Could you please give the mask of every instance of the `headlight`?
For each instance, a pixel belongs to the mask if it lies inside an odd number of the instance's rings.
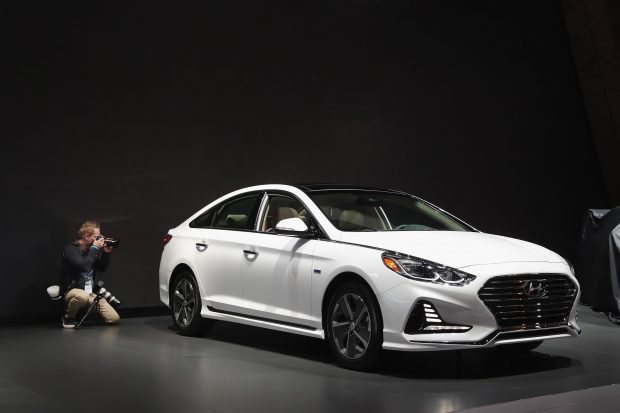
[[[382,257],[383,263],[391,270],[405,277],[421,281],[459,286],[467,285],[477,277],[456,269],[419,258],[402,254],[390,252],[383,252]]]

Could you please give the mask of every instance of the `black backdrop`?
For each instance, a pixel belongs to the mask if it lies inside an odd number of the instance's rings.
[[[588,207],[608,207],[558,1],[459,2],[333,1],[304,6],[297,2],[204,2],[200,5],[147,3],[21,3],[3,11],[8,48],[3,51],[5,116],[1,157],[3,198],[1,229],[2,287],[0,291],[0,320],[44,317],[51,309],[44,290],[57,276],[61,246],[70,240],[83,219],[100,220],[104,234],[122,238],[104,279],[110,290],[124,300],[125,309],[158,306],[157,275],[162,238],[167,230],[216,197],[245,185],[278,182],[338,182],[392,187],[414,193],[445,208],[483,231],[516,237],[544,245],[571,259],[576,253],[581,218]]]

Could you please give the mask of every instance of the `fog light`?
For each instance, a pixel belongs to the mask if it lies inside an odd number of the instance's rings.
[[[442,319],[438,312],[430,302],[426,301],[419,301],[414,308],[405,327],[405,334],[421,334],[444,333],[462,333],[470,330],[473,326],[462,325],[447,323]]]

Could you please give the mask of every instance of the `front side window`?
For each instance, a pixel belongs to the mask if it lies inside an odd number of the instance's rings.
[[[404,194],[396,194],[384,192],[358,191],[321,191],[308,194],[327,218],[336,228],[342,231],[429,231],[433,230],[448,231],[470,231],[468,227],[443,212],[420,200]]]
[[[248,195],[242,195],[213,208],[214,214],[212,228],[233,229],[254,229],[254,224],[259,201],[260,193],[256,193]]]
[[[270,195],[263,216],[259,229],[261,232],[275,232],[275,227],[280,220],[297,217],[301,219],[305,222],[307,226],[310,226],[310,218],[308,212],[302,204],[297,200],[288,196],[275,194],[277,195]]]

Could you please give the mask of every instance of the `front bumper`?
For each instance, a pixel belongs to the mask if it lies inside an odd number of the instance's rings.
[[[466,286],[458,287],[406,280],[401,284],[385,292],[378,297],[381,306],[384,324],[384,339],[383,348],[410,351],[492,347],[497,345],[565,337],[574,337],[580,335],[581,331],[577,323],[577,305],[579,297],[578,283],[574,277],[567,274],[567,267],[561,263],[507,263],[470,267],[465,270],[478,278]],[[528,325],[507,327],[498,323],[498,319],[491,310],[479,296],[479,292],[488,281],[495,277],[514,276],[514,274],[562,274],[574,284],[576,290],[568,315],[563,321],[549,325]],[[409,334],[405,333],[407,322],[417,302],[429,302],[445,322],[452,325],[471,326],[468,331],[444,333],[440,331],[422,334],[417,333]]]

